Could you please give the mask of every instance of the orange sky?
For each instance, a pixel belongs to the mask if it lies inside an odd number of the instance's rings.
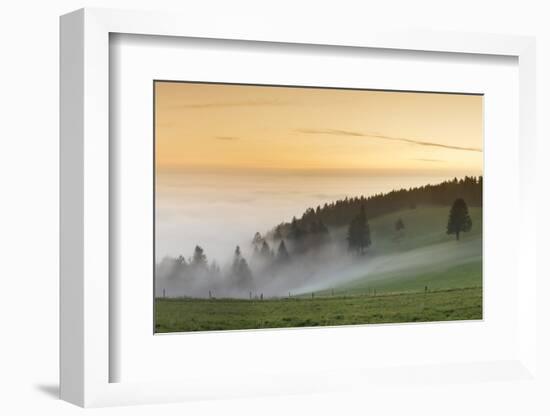
[[[463,95],[323,89],[164,82],[156,82],[156,169],[201,170],[213,171],[234,170],[244,171],[257,169],[315,171],[351,170],[395,172],[474,174],[482,174],[483,97],[475,95]]]

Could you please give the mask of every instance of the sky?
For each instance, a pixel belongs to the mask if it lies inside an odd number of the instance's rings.
[[[307,208],[344,198],[378,193],[432,183],[466,175],[480,175],[482,171],[482,96],[302,88],[156,82],[155,107],[156,183],[155,251],[159,262],[164,256],[190,255],[197,244],[204,248],[208,257],[222,264],[230,259],[237,243],[246,248],[256,231],[264,233],[283,221],[290,221],[293,216],[300,217]]]
[[[368,171],[388,173],[481,174],[483,122],[482,115],[483,96],[469,95],[307,88],[165,82],[156,82],[156,170],[236,171],[272,170],[277,171]]]

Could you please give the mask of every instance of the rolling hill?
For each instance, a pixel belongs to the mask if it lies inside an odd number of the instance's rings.
[[[445,229],[449,211],[447,207],[433,206],[420,206],[415,209],[404,210],[376,218],[370,221],[372,244],[363,262],[362,273],[358,277],[339,286],[320,291],[319,294],[335,291],[339,293],[372,293],[417,291],[434,290],[478,287],[482,287],[482,207],[470,207],[470,215],[473,223],[471,231],[462,234],[458,242],[454,236],[446,234]],[[400,218],[404,221],[405,229],[399,233],[394,230],[395,222]],[[334,238],[345,239],[345,229],[331,230]]]

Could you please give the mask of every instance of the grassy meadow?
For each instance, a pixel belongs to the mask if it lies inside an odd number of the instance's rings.
[[[156,305],[156,332],[175,332],[300,327],[330,326],[363,324],[464,320],[482,319],[482,288],[463,289],[440,290],[431,292],[375,295],[326,296],[256,300],[222,299],[158,299]]]

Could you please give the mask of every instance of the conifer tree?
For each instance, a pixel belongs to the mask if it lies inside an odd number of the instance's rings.
[[[249,288],[252,286],[253,282],[252,272],[251,271],[246,260],[242,257],[240,247],[236,246],[231,272],[232,277],[234,280],[237,287],[242,288]]]
[[[259,248],[264,240],[259,232],[256,232],[252,240],[252,245],[255,247]]]
[[[303,237],[304,233],[295,217],[293,217],[290,227],[290,232],[289,237],[297,241],[299,240]]]
[[[371,245],[370,228],[366,216],[365,209],[364,205],[362,205],[359,213],[351,222],[348,229],[348,241],[349,249],[356,252],[361,255],[364,254],[366,248]]]
[[[198,244],[195,248],[193,256],[191,261],[191,265],[195,268],[205,268],[207,265],[207,259],[203,249]]]
[[[260,252],[261,257],[265,260],[271,260],[271,250],[268,243],[264,240],[261,247]]]
[[[453,234],[456,236],[456,240],[459,240],[461,232],[467,232],[471,230],[472,225],[472,221],[468,211],[468,208],[466,203],[463,198],[459,198],[454,201],[450,211],[449,216],[447,227],[447,234]]]
[[[288,262],[290,258],[289,254],[286,247],[284,240],[281,240],[280,244],[279,244],[277,252],[277,256],[276,258],[278,263],[283,264]]]
[[[406,228],[403,221],[402,218],[400,218],[396,221],[395,226],[395,230],[398,232]]]

